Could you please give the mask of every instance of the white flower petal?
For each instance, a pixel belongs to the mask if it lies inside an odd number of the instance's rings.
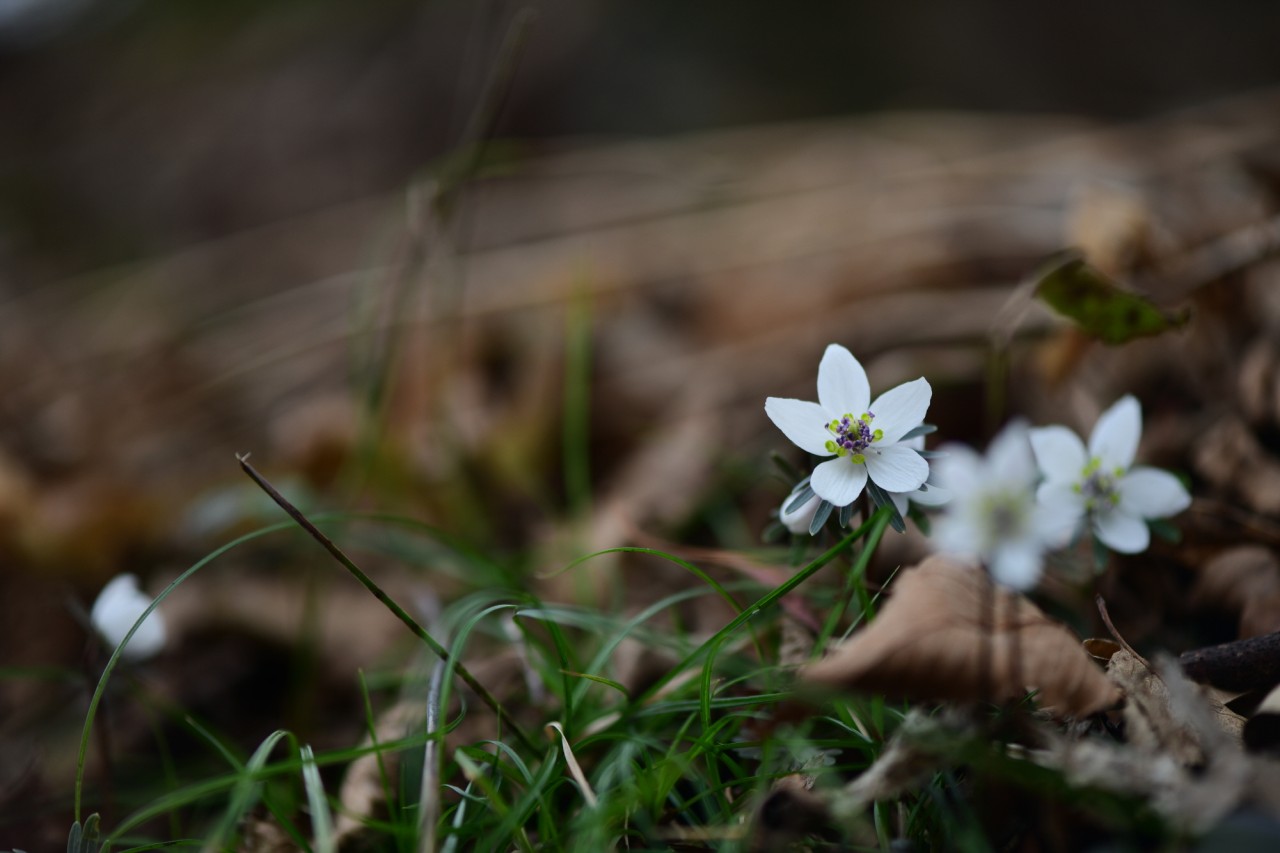
[[[927,489],[923,491],[919,490],[907,494],[910,500],[922,506],[931,507],[941,506],[948,503],[952,497],[952,491],[946,488],[926,481]]]
[[[932,544],[938,552],[966,560],[978,560],[982,547],[981,536],[976,525],[960,514],[949,513],[939,518],[933,528]]]
[[[1191,504],[1191,497],[1180,481],[1169,472],[1150,467],[1141,466],[1131,469],[1116,485],[1120,496],[1119,511],[1141,518],[1162,518],[1174,515],[1186,509]]]
[[[896,442],[904,434],[922,423],[931,401],[932,391],[928,382],[923,377],[900,385],[882,394],[872,402],[870,410],[875,416],[874,427],[884,432],[882,441],[886,443]]]
[[[1061,501],[1048,505],[1041,503],[1032,510],[1031,525],[1034,536],[1050,548],[1060,548],[1068,544],[1077,533],[1084,518],[1083,500],[1078,504]]]
[[[102,589],[91,610],[91,621],[94,627],[112,647],[117,646],[153,600],[139,589],[137,577],[131,574],[123,574],[115,577]],[[158,612],[153,612],[134,634],[123,653],[127,658],[140,659],[152,656],[162,648],[167,637],[163,620]]]
[[[975,451],[964,445],[952,443],[945,445],[940,449],[948,455],[937,460],[934,466],[935,479],[943,487],[954,493],[964,495],[972,495],[981,487],[983,480],[983,461]]]
[[[867,411],[870,398],[870,386],[864,369],[854,356],[844,347],[837,344],[832,344],[827,347],[819,366],[818,379],[818,398],[821,405],[835,416],[851,413],[855,418]]]
[[[825,425],[830,422],[831,416],[823,407],[815,403],[792,399],[768,397],[765,406],[766,413],[773,423],[795,444],[808,453],[821,456],[829,456],[833,454],[825,448],[826,442],[832,438]]]
[[[1029,488],[1036,478],[1037,472],[1025,422],[1016,419],[1005,426],[993,439],[988,449],[986,467],[992,484],[999,484],[1002,490]]]
[[[1095,513],[1092,518],[1092,528],[1097,537],[1109,548],[1118,553],[1133,554],[1145,551],[1149,544],[1149,531],[1145,523],[1141,520],[1118,510],[1102,513]]]
[[[791,533],[796,534],[808,533],[810,524],[815,515],[821,500],[816,494],[790,514],[785,508],[796,498],[794,493],[785,498],[779,510],[779,520]]]
[[[895,492],[888,494],[899,515],[905,518],[908,512],[909,497],[907,493]],[[910,493],[913,495],[916,493]]]
[[[1085,499],[1082,493],[1076,489],[1075,484],[1058,481],[1048,481],[1041,484],[1038,489],[1036,495],[1037,502],[1049,512],[1055,514],[1069,516],[1077,521],[1085,512]]]
[[[900,446],[891,446],[880,450],[868,450],[865,455],[867,470],[872,480],[887,492],[904,492],[917,490],[929,475],[929,465],[916,451]]]
[[[1142,418],[1140,405],[1132,395],[1125,395],[1102,414],[1096,424],[1089,440],[1089,452],[1091,456],[1101,459],[1104,470],[1109,473],[1115,469],[1127,470],[1133,464],[1142,431]]]
[[[852,462],[847,457],[840,457],[818,464],[811,477],[810,484],[817,495],[837,507],[843,507],[853,502],[861,493],[865,486],[868,474],[866,467]]]
[[[1032,541],[1014,541],[1000,544],[989,558],[988,568],[993,579],[999,584],[1017,590],[1027,590],[1033,588],[1039,580],[1042,569],[1041,549]]]
[[[1029,436],[1035,460],[1040,470],[1049,481],[1077,482],[1081,479],[1083,470],[1088,462],[1087,450],[1082,440],[1071,430],[1064,426],[1056,425],[1046,427],[1029,429]]]

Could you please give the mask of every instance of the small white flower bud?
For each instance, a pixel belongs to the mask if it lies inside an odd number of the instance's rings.
[[[122,574],[115,577],[104,586],[93,606],[91,613],[91,622],[107,643],[113,647],[120,643],[136,621],[151,603],[152,599],[140,590],[137,577],[132,574]],[[161,650],[166,640],[166,628],[159,612],[154,610],[141,625],[123,651],[124,656],[137,661],[153,656]]]

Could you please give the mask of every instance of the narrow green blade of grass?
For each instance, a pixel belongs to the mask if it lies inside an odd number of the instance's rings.
[[[462,654],[471,633],[482,620],[493,613],[515,609],[517,605],[511,604],[496,604],[485,608],[468,619],[458,630],[449,650],[442,657],[446,667],[442,682],[440,703],[442,708],[447,708],[452,688],[452,677],[455,672],[459,674],[466,671],[461,663]],[[513,723],[508,713],[490,693],[487,705],[494,710],[500,722]],[[513,728],[513,733],[517,734],[522,743],[528,748],[533,749],[532,741],[517,728]]]
[[[303,779],[311,816],[315,853],[335,853],[337,848],[334,832],[332,815],[312,747],[304,744],[300,750]]]
[[[563,670],[564,674],[571,677],[585,679],[589,681],[613,688],[624,696],[628,696],[628,691],[626,687],[620,683],[611,679],[602,676],[586,673]]]
[[[419,791],[418,838],[417,853],[432,853],[436,850],[437,826],[441,812],[440,797],[442,770],[442,741],[441,722],[443,714],[441,703],[444,679],[447,667],[444,661],[435,661],[428,687],[424,729],[427,739],[423,751],[423,765]]]
[[[271,753],[280,740],[290,735],[287,731],[277,729],[262,742],[243,766],[239,768],[240,776],[231,792],[227,808],[221,821],[202,849],[208,853],[215,853],[225,848],[236,827],[261,796],[262,782],[258,774],[263,770]]]
[[[603,550],[578,558],[559,570],[544,577],[552,577],[570,570],[594,558],[615,553],[631,553],[655,556],[672,563],[688,571],[713,590],[732,607],[735,613],[742,614],[743,608],[725,587],[699,567],[677,556],[655,549],[636,546],[623,546]],[[758,639],[753,632],[753,640],[762,656],[763,652]]]
[[[497,788],[478,764],[467,756],[463,750],[457,750],[453,758],[470,784],[480,789],[488,806],[502,819],[507,819],[511,813],[511,807],[501,795]],[[518,829],[510,843],[514,843],[527,853],[532,853],[533,848],[526,834]]]

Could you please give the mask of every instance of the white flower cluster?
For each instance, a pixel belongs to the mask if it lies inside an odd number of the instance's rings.
[[[817,465],[806,485],[791,494],[778,512],[781,522],[794,533],[813,532],[815,516],[825,503],[837,508],[849,507],[865,489],[882,489],[900,515],[907,512],[909,501],[925,506],[947,505],[932,538],[936,550],[982,562],[998,582],[1017,589],[1031,589],[1039,580],[1044,552],[1067,545],[1085,524],[1099,542],[1116,552],[1133,554],[1149,547],[1148,521],[1175,515],[1190,505],[1190,496],[1179,480],[1163,470],[1133,465],[1142,430],[1141,409],[1133,396],[1125,396],[1100,416],[1087,445],[1065,425],[1032,428],[1016,420],[998,434],[984,457],[966,446],[945,445],[932,471],[924,450],[925,418],[932,392],[924,377],[905,383],[871,400],[867,375],[858,361],[844,346],[828,345],[818,370],[818,403],[770,397],[765,412],[792,442],[813,455],[831,458]]]

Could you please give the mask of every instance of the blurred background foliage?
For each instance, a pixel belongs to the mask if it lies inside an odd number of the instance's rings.
[[[0,269],[6,291],[216,238],[315,208],[393,189],[455,146],[516,3],[381,0],[356,4],[320,0],[167,3],[159,0],[9,0],[0,6]],[[1149,114],[1280,81],[1280,57],[1273,48],[1280,12],[1270,4],[1173,2],[1085,3],[1029,8],[994,1],[898,5],[825,1],[786,11],[771,3],[602,2],[547,0],[531,4],[538,14],[494,136],[525,141],[580,135],[661,135],[718,127],[906,108],[1072,113],[1112,118]]]

